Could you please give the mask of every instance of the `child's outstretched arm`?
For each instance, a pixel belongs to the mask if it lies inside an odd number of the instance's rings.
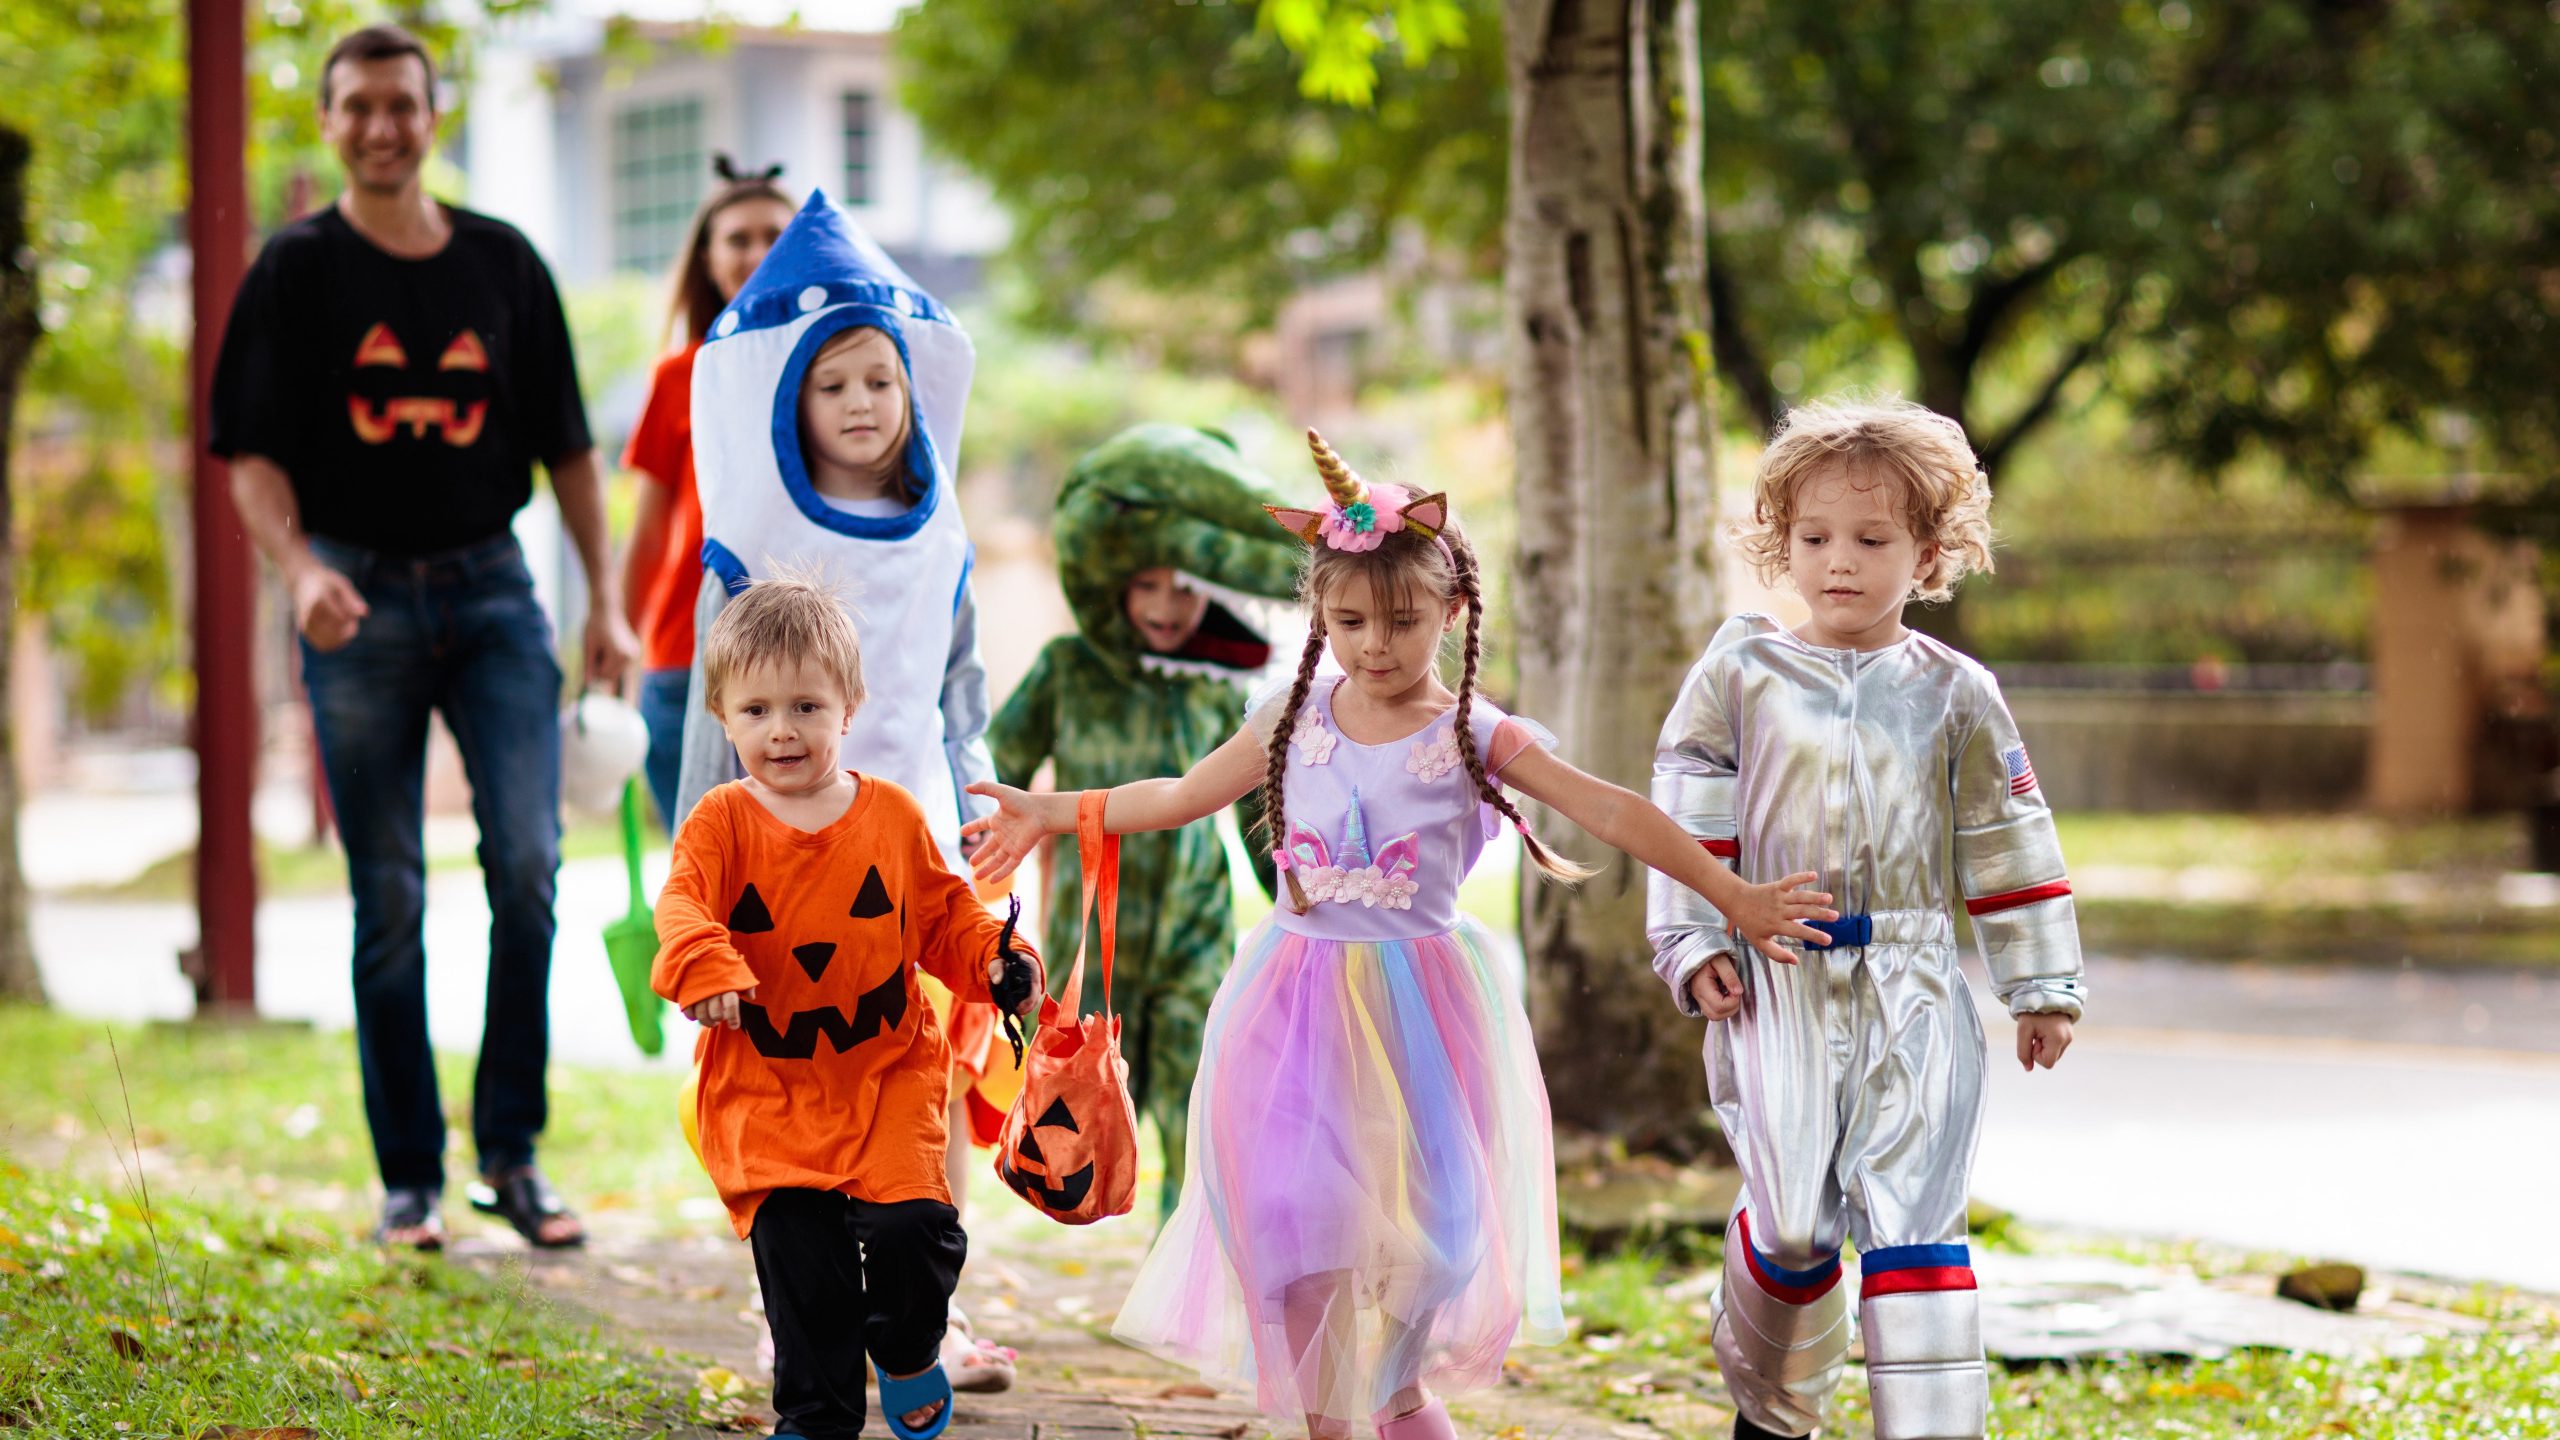
[[[990,703],[985,671],[978,649],[978,614],[971,580],[965,572],[957,601],[941,694],[945,756],[960,802],[963,822],[986,809],[983,801],[974,802],[967,797],[973,785],[997,777],[988,739]]]
[[[1817,877],[1808,871],[1761,885],[1748,885],[1692,839],[1670,816],[1633,791],[1584,773],[1539,746],[1529,746],[1502,769],[1503,782],[1557,811],[1600,840],[1713,901],[1747,942],[1780,963],[1793,963],[1795,958],[1776,942],[1781,935],[1815,945],[1828,944],[1828,937],[1803,922],[1809,919],[1836,919],[1830,895],[1801,889]]]
[[[698,808],[679,827],[669,876],[653,908],[660,948],[652,966],[652,987],[659,995],[677,1004],[695,1023],[739,1028],[741,1001],[756,998],[756,975],[734,943],[715,898],[727,892],[730,855],[734,846],[725,812],[717,806]]]
[[[1237,802],[1264,780],[1269,756],[1263,740],[1247,727],[1180,777],[1161,777],[1119,785],[1110,789],[1105,814],[1105,831],[1116,834],[1173,829],[1211,815]],[[1038,794],[999,784],[983,783],[970,788],[997,801],[997,813],[970,822],[962,834],[988,836],[972,858],[977,881],[992,884],[1010,875],[1046,835],[1075,831],[1079,791]]]

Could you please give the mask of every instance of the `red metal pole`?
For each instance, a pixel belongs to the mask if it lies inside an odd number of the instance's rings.
[[[256,878],[250,812],[258,759],[258,709],[253,670],[255,571],[250,549],[230,498],[227,467],[207,451],[211,378],[223,327],[246,265],[250,220],[246,166],[246,28],[242,0],[189,0],[189,232],[193,275],[194,653],[197,684],[194,732],[201,822],[196,877],[206,996],[214,1012],[254,1014]]]

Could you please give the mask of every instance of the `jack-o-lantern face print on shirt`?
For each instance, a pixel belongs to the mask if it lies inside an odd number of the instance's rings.
[[[792,965],[759,969],[758,1002],[740,1002],[741,1028],[760,1055],[777,1060],[810,1060],[822,1036],[839,1055],[904,1025],[909,1004],[903,942],[906,925],[905,907],[891,898],[878,866],[869,866],[835,936],[786,936]],[[745,885],[727,920],[729,931],[741,940],[776,932],[773,906],[752,881]]]
[[[360,442],[379,447],[399,439],[436,442],[459,450],[478,442],[487,419],[490,364],[486,345],[474,329],[460,329],[437,350],[413,352],[387,323],[377,322],[364,333],[355,350],[347,404],[350,425]]]

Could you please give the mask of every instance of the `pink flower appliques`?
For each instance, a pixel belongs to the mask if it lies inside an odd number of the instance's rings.
[[[1405,768],[1424,783],[1435,782],[1460,766],[1462,759],[1452,726],[1443,726],[1428,743],[1418,741],[1413,744]]]
[[[1292,743],[1298,750],[1305,764],[1322,767],[1330,762],[1338,737],[1326,727],[1319,712],[1310,709],[1302,712],[1293,732]]]
[[[1410,909],[1412,899],[1419,891],[1418,883],[1409,877],[1409,867],[1390,871],[1375,864],[1349,869],[1331,866],[1300,872],[1302,885],[1310,903],[1357,903],[1369,908]]]

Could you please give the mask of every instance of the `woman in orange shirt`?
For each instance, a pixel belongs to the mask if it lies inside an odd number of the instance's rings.
[[[674,810],[690,668],[693,660],[695,606],[701,574],[702,518],[693,469],[690,400],[694,356],[714,319],[746,282],[798,208],[775,183],[780,167],[741,176],[725,155],[715,157],[714,168],[722,183],[696,213],[675,271],[668,327],[682,326],[683,345],[658,361],[646,403],[626,447],[622,465],[642,476],[637,516],[623,564],[623,594],[629,622],[644,644],[640,707],[651,737],[644,773],[670,834],[679,825]]]

